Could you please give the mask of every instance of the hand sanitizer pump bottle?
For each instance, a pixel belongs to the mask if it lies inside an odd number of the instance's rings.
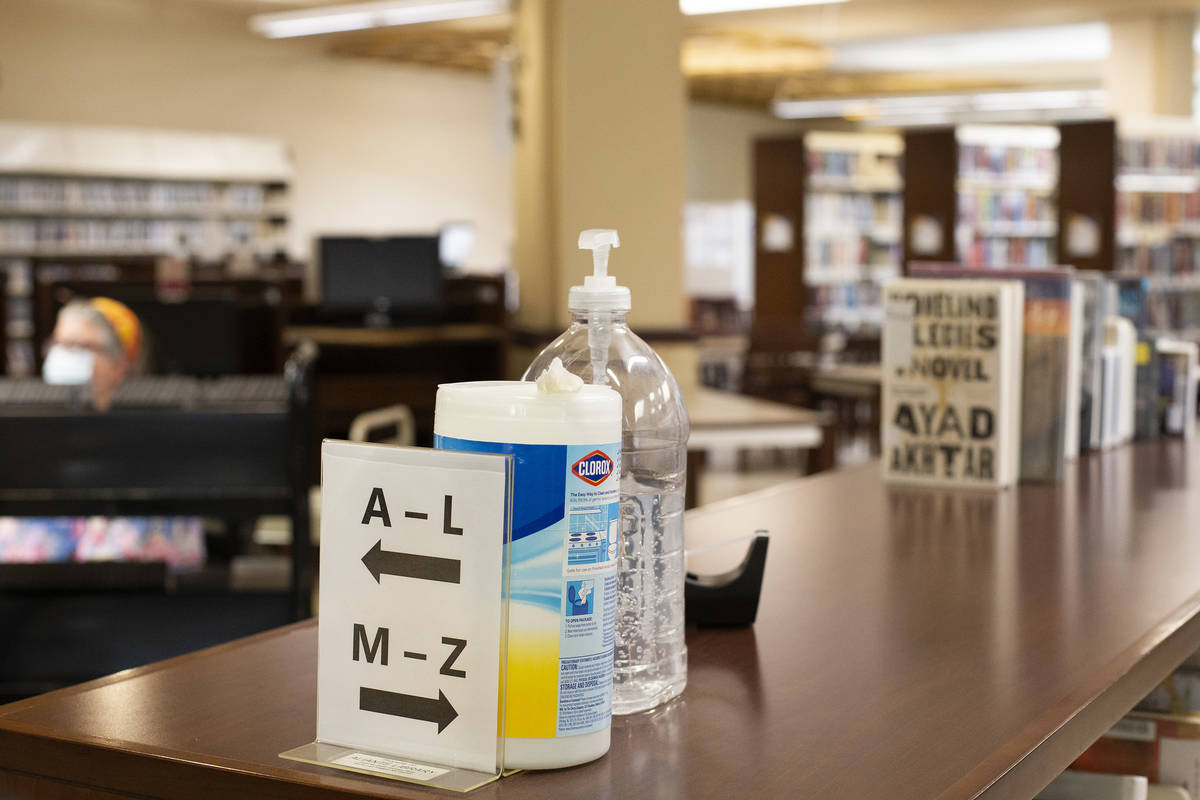
[[[612,386],[622,397],[623,410],[617,605],[616,609],[613,714],[626,714],[650,709],[680,694],[686,685],[686,648],[684,640],[684,555],[683,516],[689,422],[687,410],[674,377],[658,355],[627,326],[626,315],[631,307],[631,293],[606,272],[611,248],[620,246],[616,230],[587,230],[580,233],[579,248],[592,250],[594,273],[569,291],[570,327],[533,360],[523,379],[531,380],[542,374],[555,358],[588,383]]]

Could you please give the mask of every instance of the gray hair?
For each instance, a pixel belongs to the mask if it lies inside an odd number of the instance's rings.
[[[72,299],[59,312],[60,317],[74,317],[91,325],[101,331],[104,341],[105,352],[112,357],[119,360],[125,358],[125,349],[116,330],[108,318],[87,300],[83,299]]]

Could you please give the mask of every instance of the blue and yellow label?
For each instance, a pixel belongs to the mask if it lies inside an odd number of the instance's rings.
[[[514,479],[505,736],[525,738],[549,738],[589,733],[610,725],[616,590],[616,562],[619,534],[620,445],[526,445],[468,440],[436,435],[434,445],[438,449],[513,454]]]

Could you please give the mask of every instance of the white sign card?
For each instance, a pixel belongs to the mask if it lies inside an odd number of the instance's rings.
[[[497,730],[503,601],[504,546],[509,534],[510,456],[325,441],[322,447],[322,480],[317,741],[483,772],[497,771]]]

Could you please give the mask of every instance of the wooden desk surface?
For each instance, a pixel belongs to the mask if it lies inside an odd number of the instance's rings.
[[[313,325],[309,326],[290,326],[284,329],[283,338],[285,344],[294,345],[307,340],[319,345],[367,347],[402,347],[435,344],[449,342],[502,340],[507,334],[501,326],[482,323],[464,323],[442,325],[387,328],[346,327]]]
[[[770,401],[744,395],[702,387],[697,387],[684,393],[692,429],[793,425],[819,426],[828,420],[823,412]]]
[[[1000,494],[922,490],[882,486],[873,465],[806,478],[690,513],[689,539],[729,537],[763,526],[774,531],[759,622],[751,630],[689,630],[690,684],[681,698],[656,713],[615,719],[611,754],[576,769],[514,775],[471,794],[477,798],[632,798],[781,797],[849,800],[1030,797],[1200,643],[1200,445],[1171,439],[1084,457],[1062,485],[1030,485]],[[305,623],[0,708],[0,796],[81,797],[79,786],[103,786],[103,797],[426,797],[436,793],[402,784],[279,760],[276,753],[311,740],[315,729],[315,626]]]

